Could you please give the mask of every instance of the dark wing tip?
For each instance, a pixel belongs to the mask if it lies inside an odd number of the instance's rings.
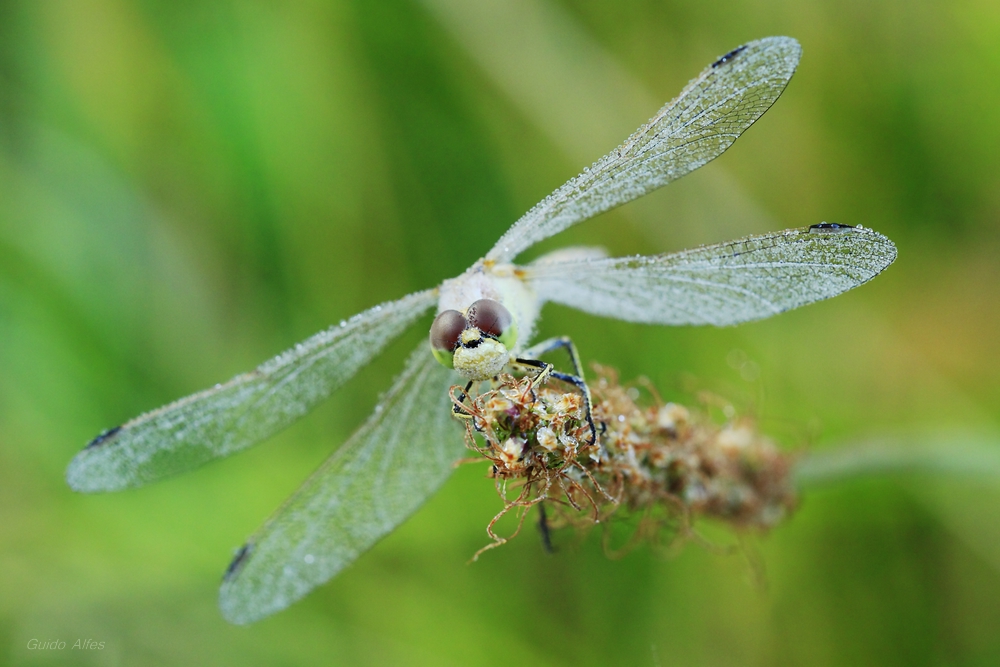
[[[824,233],[833,234],[855,229],[855,227],[848,225],[837,223],[822,222],[822,223],[812,225],[808,228],[810,233],[816,233],[820,234]]]
[[[287,605],[281,605],[276,609],[263,608],[253,599],[248,600],[248,592],[246,588],[246,582],[239,581],[239,575],[248,564],[256,545],[252,541],[248,541],[236,551],[233,558],[223,575],[218,601],[221,614],[227,621],[236,625],[246,625],[257,621]],[[254,598],[251,592],[250,598]]]
[[[711,65],[709,69],[717,69],[735,61],[750,47],[762,47],[768,49],[778,49],[797,63],[801,55],[801,46],[798,41],[790,37],[772,36],[749,42],[736,48],[722,56]]]
[[[878,275],[897,259],[898,249],[892,240],[879,232],[867,227],[825,222],[808,226],[807,231],[810,236],[814,235],[828,238],[832,242],[842,239],[850,243],[858,242],[863,243],[867,251],[865,255],[873,272],[870,278],[858,284],[862,284]]]
[[[748,45],[745,44],[740,46],[721,57],[710,66],[714,69],[731,61],[741,53],[747,49]]]
[[[234,556],[223,576],[223,582],[227,582],[237,575],[242,568],[253,549],[253,543],[247,542],[235,552]]]
[[[112,451],[104,448],[114,442],[116,435],[122,431],[123,426],[117,426],[102,432],[87,444],[71,461],[66,469],[65,478],[68,485],[75,491],[83,493],[89,493],[120,490],[128,486],[120,479],[112,479],[103,474],[108,471],[102,466],[102,462],[107,463],[107,454]]]
[[[87,444],[84,448],[86,450],[101,446],[114,437],[117,433],[121,431],[122,426],[116,426],[102,432]]]

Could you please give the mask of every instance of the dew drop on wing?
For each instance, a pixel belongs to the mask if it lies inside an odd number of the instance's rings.
[[[101,445],[111,438],[121,430],[122,426],[116,426],[116,427],[108,429],[102,432],[86,445],[85,449],[90,449]]]
[[[732,60],[733,59],[747,48],[747,45],[743,45],[720,57],[711,67],[714,69]]]
[[[223,577],[223,581],[228,581],[237,574],[242,567],[247,557],[250,553],[252,549],[252,543],[248,542],[237,550]]]
[[[824,234],[831,234],[842,233],[846,231],[855,229],[853,226],[840,224],[841,223],[830,223],[825,222],[809,226],[809,233]]]

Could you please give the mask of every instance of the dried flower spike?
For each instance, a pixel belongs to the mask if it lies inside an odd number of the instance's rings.
[[[790,477],[792,458],[755,430],[751,419],[732,417],[724,424],[715,424],[700,412],[675,403],[665,403],[647,382],[650,398],[641,404],[639,389],[620,385],[613,370],[597,367],[599,379],[589,385],[593,396],[593,418],[598,427],[598,440],[592,444],[582,396],[574,390],[563,391],[554,380],[537,383],[529,377],[498,376],[493,388],[470,399],[455,386],[451,393],[457,415],[466,419],[466,445],[492,463],[490,474],[505,505],[486,528],[493,542],[475,554],[502,544],[519,532],[528,509],[543,502],[541,526],[544,534],[567,525],[585,530],[616,515],[638,517],[637,526],[625,549],[644,541],[664,545],[693,535],[691,524],[697,516],[716,518],[740,531],[770,529],[795,509],[796,498]],[[497,521],[513,510],[519,514],[518,527],[510,537],[502,537],[494,531]]]

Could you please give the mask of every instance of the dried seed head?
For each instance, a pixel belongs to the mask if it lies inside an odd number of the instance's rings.
[[[599,368],[600,377],[589,385],[593,401],[592,416],[598,427],[598,441],[592,444],[581,394],[550,379],[536,387],[532,379],[500,375],[492,389],[457,405],[471,417],[467,422],[469,442],[475,443],[475,433],[485,440],[485,447],[472,446],[493,463],[491,476],[505,482],[497,487],[506,506],[487,528],[495,546],[507,541],[492,531],[497,519],[514,509],[521,513],[544,500],[554,512],[545,522],[550,529],[573,525],[583,530],[617,515],[639,517],[633,541],[661,542],[664,532],[679,539],[690,535],[691,522],[700,515],[723,521],[738,529],[767,530],[792,512],[797,502],[790,480],[791,458],[755,430],[752,422],[727,411],[727,423],[717,425],[700,412],[675,403],[662,403],[653,388],[644,403],[637,388],[620,386],[613,371]]]

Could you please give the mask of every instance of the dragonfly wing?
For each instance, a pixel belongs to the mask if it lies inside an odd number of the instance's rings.
[[[268,437],[292,423],[337,389],[418,317],[436,304],[437,289],[412,294],[399,300],[371,308],[338,325],[317,334],[258,367],[227,382],[157,409],[99,436],[74,458],[67,469],[67,481],[74,490],[87,492],[110,491],[138,486],[193,468],[212,459],[232,454]]]
[[[446,480],[464,449],[461,429],[452,415],[448,390],[459,376],[435,361],[425,342],[412,355],[403,372],[367,422],[336,453],[327,460],[242,548],[225,576],[220,592],[220,607],[226,619],[239,624],[250,623],[286,607],[332,577],[413,513]]]
[[[706,246],[673,254],[576,261],[559,264],[532,265],[525,268],[525,275],[542,299],[565,304],[587,312],[635,322],[675,325],[691,324],[725,326],[763,318],[839,294],[869,281],[896,259],[896,246],[882,234],[866,229],[828,224],[750,237],[728,243]]]
[[[787,85],[800,59],[801,49],[797,41],[787,37],[771,37],[748,43],[724,56],[707,68],[645,125],[641,127],[619,147],[558,189],[522,216],[500,239],[485,258],[506,263],[528,247],[581,221],[637,198],[698,168],[721,154],[774,103]]]

